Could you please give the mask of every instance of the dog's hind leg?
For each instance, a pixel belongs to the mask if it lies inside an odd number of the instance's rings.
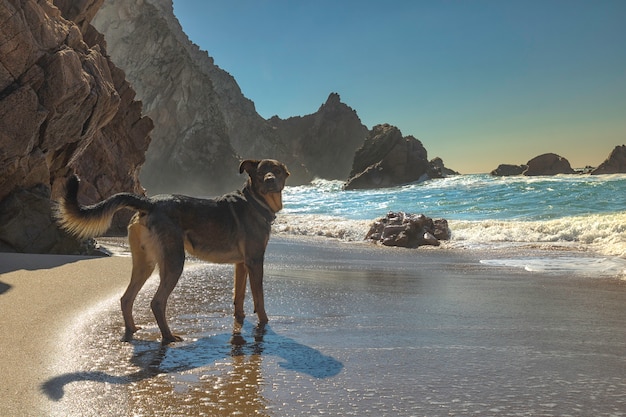
[[[158,325],[162,334],[162,344],[166,345],[172,342],[183,341],[181,337],[173,334],[170,329],[167,322],[166,315],[167,299],[175,287],[182,273],[185,259],[185,255],[182,236],[178,237],[168,236],[160,236],[161,242],[161,255],[158,263],[160,272],[160,283],[156,293],[151,303],[151,308],[156,319]]]
[[[132,270],[131,280],[126,290],[121,299],[121,307],[125,325],[125,332],[123,340],[128,342],[132,340],[133,335],[139,328],[135,324],[132,312],[133,306],[136,296],[152,273],[155,268],[155,261],[154,254],[149,252],[151,248],[148,228],[135,221],[128,227],[128,236],[133,265]]]
[[[244,263],[235,263],[234,290],[234,314],[236,322],[240,327],[242,325],[245,317],[244,310],[244,302],[246,289],[247,279],[247,269]]]

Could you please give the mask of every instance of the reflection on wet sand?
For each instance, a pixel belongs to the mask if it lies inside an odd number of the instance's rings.
[[[247,325],[234,333],[223,333],[164,347],[157,341],[134,340],[130,344],[133,350],[129,363],[134,372],[124,374],[109,363],[109,371],[100,370],[69,372],[48,380],[42,387],[43,392],[54,401],[62,400],[68,387],[72,384],[75,391],[89,394],[90,387],[80,387],[81,383],[93,382],[113,385],[126,396],[126,408],[138,415],[152,415],[157,409],[159,414],[171,414],[224,416],[233,414],[269,416],[264,410],[272,407],[263,395],[264,388],[269,382],[263,373],[262,363],[264,358],[269,356],[279,358],[278,366],[291,371],[306,374],[314,378],[327,378],[337,375],[343,367],[340,362],[292,339],[275,333],[270,326],[254,327]],[[121,370],[129,364],[119,363]]]

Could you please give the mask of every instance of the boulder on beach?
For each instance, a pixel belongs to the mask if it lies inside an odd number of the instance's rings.
[[[572,168],[568,160],[565,158],[553,153],[546,153],[536,157],[527,162],[527,168],[522,175],[529,176],[555,175],[560,174],[573,174],[576,172]]]
[[[621,145],[614,148],[606,160],[601,164],[594,170],[590,172],[591,175],[610,174],[622,173],[626,173],[626,145]]]
[[[411,248],[415,248],[426,245],[439,246],[441,240],[448,240],[452,236],[446,219],[438,219],[434,220],[422,214],[413,214],[402,212],[389,212],[386,216],[375,221],[371,226],[364,240],[370,240],[388,246],[397,246]]]

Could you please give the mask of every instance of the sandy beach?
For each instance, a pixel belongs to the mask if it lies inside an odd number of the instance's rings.
[[[76,318],[103,300],[119,296],[127,284],[131,268],[130,257],[93,258],[74,256],[0,253],[0,322],[3,336],[0,340],[0,351],[2,355],[0,366],[0,416],[15,416],[46,415],[46,404],[49,400],[41,391],[41,385],[48,379],[54,376],[53,364],[58,357],[57,353],[71,341],[65,339],[67,330]]]
[[[518,268],[493,266],[479,262],[512,254],[433,248],[414,250],[378,247],[313,238],[297,239],[272,237],[266,259],[266,296],[271,325],[260,332],[247,299],[247,317],[241,339],[234,343],[231,330],[232,266],[189,262],[172,297],[169,312],[172,327],[186,340],[163,349],[148,304],[156,282],[153,278],[136,302],[136,319],[143,328],[132,343],[120,343],[121,319],[117,301],[129,279],[130,257],[92,259],[57,256],[0,254],[0,313],[3,324],[0,415],[160,415],[252,415],[275,416],[332,415],[378,416],[501,415],[623,415],[626,405],[626,336],[622,328],[626,309],[626,284],[618,277],[574,276],[564,272],[534,273]],[[561,259],[563,254],[517,249],[515,257],[550,256]]]

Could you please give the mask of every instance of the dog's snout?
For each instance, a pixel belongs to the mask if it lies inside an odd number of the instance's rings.
[[[273,183],[276,181],[276,177],[273,173],[269,172],[271,173],[267,173],[264,177],[264,182],[269,183]]]

